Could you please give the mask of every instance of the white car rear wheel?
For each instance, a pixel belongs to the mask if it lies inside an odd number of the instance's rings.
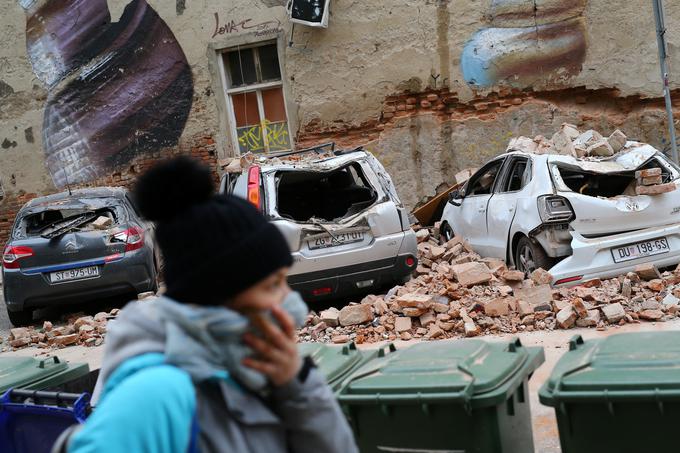
[[[533,242],[528,237],[521,237],[517,244],[515,255],[515,265],[517,269],[525,273],[527,276],[537,269],[542,268],[548,271],[554,264],[554,260],[548,256],[540,245]]]

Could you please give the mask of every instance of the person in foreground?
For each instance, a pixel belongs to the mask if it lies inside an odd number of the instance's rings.
[[[300,296],[289,288],[285,279],[293,258],[281,232],[244,199],[215,195],[210,171],[189,158],[181,157],[159,164],[139,179],[133,195],[142,216],[156,223],[156,238],[163,254],[167,293],[155,299],[129,303],[109,325],[104,360],[94,397],[98,399],[98,405],[83,427],[71,435],[67,449],[71,453],[100,452],[251,452],[255,453],[298,452],[350,453],[358,451],[352,433],[332,393],[309,358],[301,359],[297,352],[295,328],[303,323],[308,310]]]

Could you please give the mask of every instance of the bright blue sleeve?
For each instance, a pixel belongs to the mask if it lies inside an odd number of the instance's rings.
[[[80,431],[74,437],[69,447],[68,453],[186,453],[190,442],[192,423],[196,409],[196,400],[194,387],[188,373],[167,364],[143,369],[128,377],[106,395]]]

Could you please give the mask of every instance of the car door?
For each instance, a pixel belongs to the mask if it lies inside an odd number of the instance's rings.
[[[502,157],[489,162],[470,178],[465,188],[464,195],[458,213],[453,220],[453,231],[464,237],[477,252],[484,255],[488,247],[486,211],[493,192],[494,186],[506,157]]]
[[[531,179],[532,171],[531,160],[525,156],[510,156],[507,161],[496,185],[495,191],[489,202],[487,210],[487,231],[486,256],[505,260],[509,232],[517,211],[518,201],[522,198],[528,196],[528,185]]]

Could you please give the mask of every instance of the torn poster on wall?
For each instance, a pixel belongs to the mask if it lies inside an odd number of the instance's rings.
[[[83,183],[105,175],[143,153],[175,145],[184,129],[192,105],[193,85],[191,70],[181,47],[169,27],[144,0],[134,0],[127,4],[119,21],[112,23],[106,0],[19,0],[27,15],[26,34],[28,55],[35,74],[48,88],[42,134],[48,169],[56,186],[63,187],[69,183]]]

